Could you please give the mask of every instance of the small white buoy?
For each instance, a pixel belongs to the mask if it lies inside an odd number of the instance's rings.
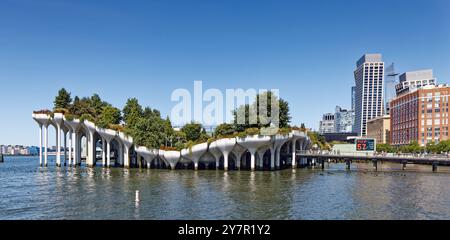
[[[135,202],[139,202],[140,201],[139,196],[139,190],[136,190],[135,197]]]
[[[140,203],[139,194],[139,190],[136,190],[135,195],[135,206],[136,208],[139,207],[139,201]]]

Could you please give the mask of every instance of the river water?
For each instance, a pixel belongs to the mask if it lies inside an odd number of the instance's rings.
[[[343,164],[329,164],[325,170],[317,169],[302,169],[267,172],[232,171],[228,172],[211,170],[198,171],[188,170],[174,170],[105,168],[58,168],[54,166],[54,158],[50,158],[49,168],[38,167],[38,157],[5,157],[5,162],[0,164],[0,219],[450,219],[450,168],[440,167],[437,173],[431,173],[431,166],[409,166],[404,172],[395,164],[382,164],[378,172],[374,172],[369,164],[353,164],[351,171],[346,171]]]

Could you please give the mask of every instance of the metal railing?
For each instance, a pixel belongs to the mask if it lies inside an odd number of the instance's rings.
[[[297,154],[312,155],[323,155],[346,156],[350,156],[355,157],[362,156],[371,157],[369,156],[380,157],[388,157],[411,158],[428,158],[426,159],[440,158],[438,159],[446,158],[450,159],[450,153],[435,154],[419,153],[388,153],[366,152],[345,152],[339,151],[317,150],[297,150],[296,152]]]

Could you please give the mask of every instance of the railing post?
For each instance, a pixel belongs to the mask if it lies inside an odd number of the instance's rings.
[[[378,160],[374,159],[372,161],[374,169],[375,169],[376,172],[377,170],[377,161]]]
[[[432,170],[433,172],[437,172],[437,168],[438,164],[437,162],[433,162],[432,165]]]
[[[345,159],[346,165],[346,169],[349,170],[350,170],[351,163],[350,159]]]

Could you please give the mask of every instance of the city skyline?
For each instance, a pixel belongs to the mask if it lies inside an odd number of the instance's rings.
[[[149,4],[141,9],[125,4],[116,3],[105,7],[98,3],[79,2],[75,3],[49,1],[42,3],[2,2],[0,18],[3,25],[0,63],[4,66],[0,71],[0,80],[5,90],[0,98],[6,118],[1,119],[0,145],[37,145],[36,125],[29,116],[33,110],[52,107],[57,90],[64,87],[75,95],[84,96],[96,93],[114,105],[122,107],[128,97],[137,97],[143,104],[160,110],[165,117],[173,105],[169,96],[175,88],[192,88],[193,80],[203,80],[206,88],[279,88],[281,96],[290,103],[293,125],[303,124],[317,130],[317,123],[324,112],[329,112],[337,105],[350,110],[349,90],[353,84],[354,61],[364,53],[380,52],[386,65],[395,62],[397,72],[402,72],[432,68],[440,83],[447,83],[450,78],[449,46],[450,30],[443,25],[450,19],[445,13],[449,3],[444,0],[424,3],[409,3],[381,1],[380,5],[389,4],[390,8],[381,8],[384,19],[366,19],[369,23],[380,22],[384,33],[377,36],[364,27],[366,23],[358,22],[357,10],[366,8],[368,4],[356,1],[351,4],[330,3],[326,5],[312,4],[305,8],[299,4],[289,3],[285,5],[267,3],[256,6],[246,4],[237,10],[224,3],[196,3],[188,6],[182,3],[173,8],[162,4]],[[316,19],[313,12],[318,12],[329,17]],[[166,15],[173,11],[179,15],[168,20]],[[126,13],[115,19],[120,9],[126,9]],[[83,29],[87,21],[92,21],[91,27]],[[321,98],[312,105],[308,99]],[[420,12],[422,18],[412,17]],[[92,9],[103,10],[93,14]],[[270,16],[270,21],[265,19],[266,14]],[[145,87],[136,88],[137,84]]]

